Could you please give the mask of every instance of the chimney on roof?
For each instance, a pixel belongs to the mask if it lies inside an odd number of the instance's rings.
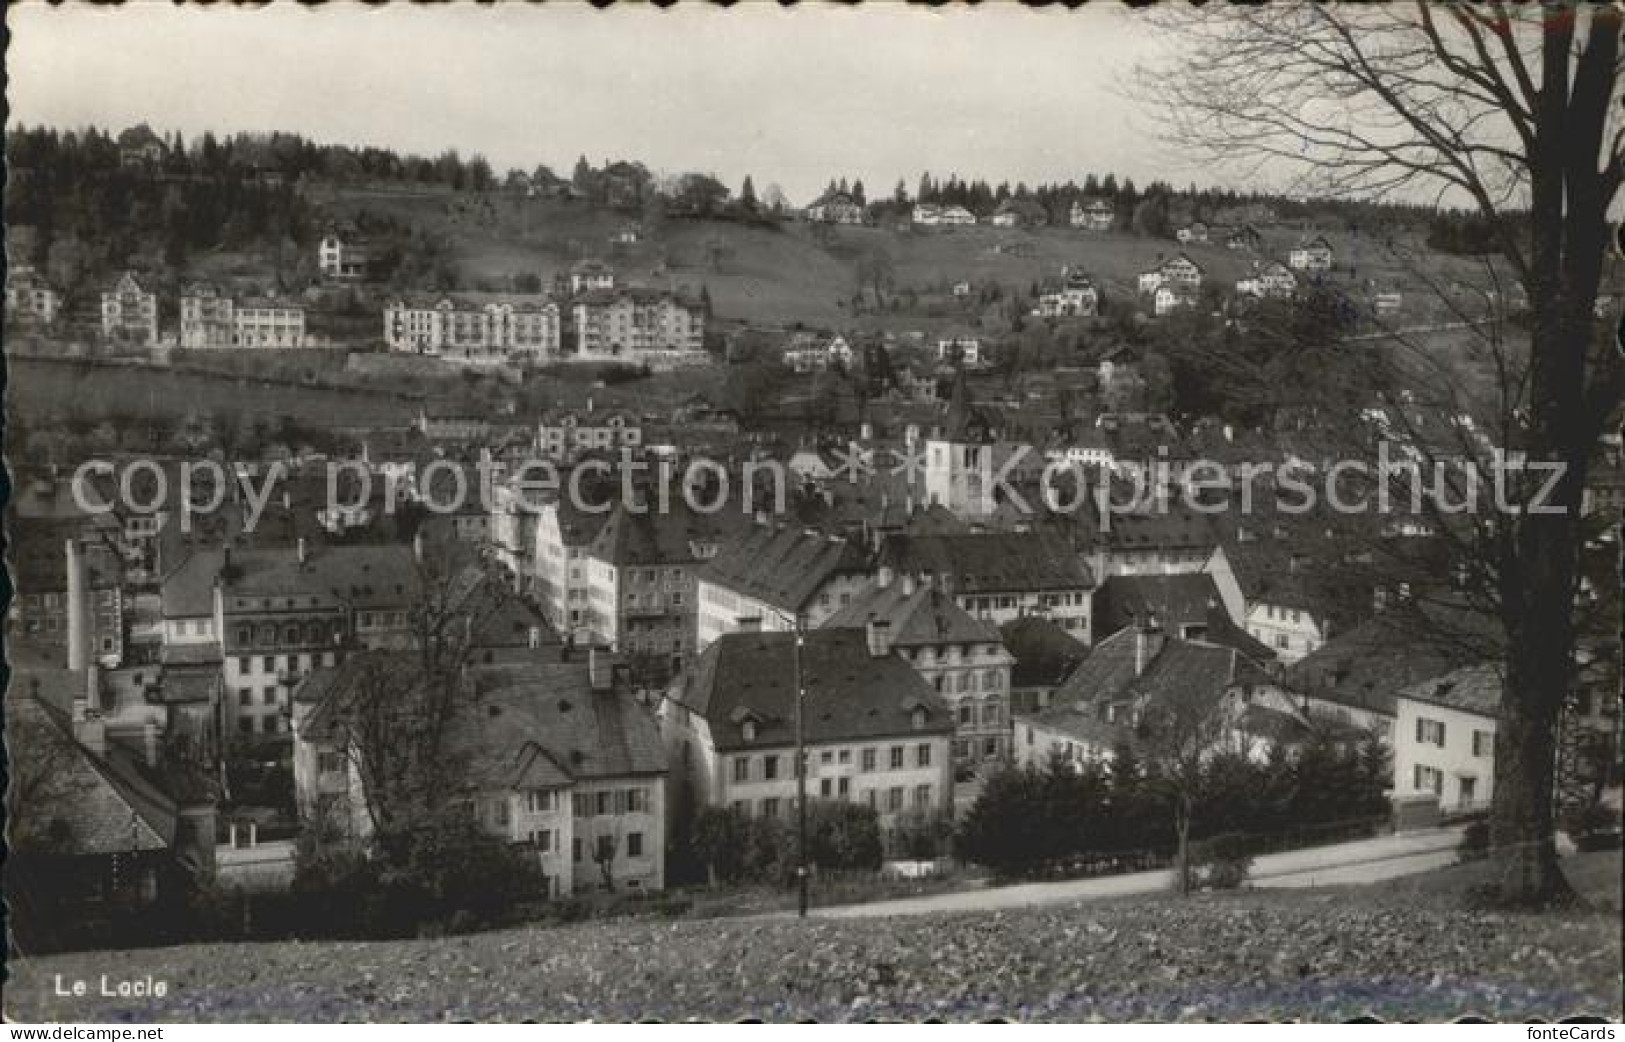
[[[158,729],[154,721],[148,720],[143,723],[142,732],[143,754],[146,765],[150,768],[157,768],[159,761],[159,753],[160,749]]]
[[[890,654],[891,625],[890,620],[870,618],[866,625],[866,641],[870,656],[876,658],[884,658]]]
[[[1140,676],[1163,647],[1164,636],[1154,612],[1150,613],[1141,621],[1137,622],[1135,634],[1135,675]]]
[[[607,691],[611,689],[612,681],[612,669],[608,651],[595,646],[589,649],[588,671],[591,690],[595,692]]]
[[[65,542],[67,591],[67,647],[68,669],[85,669],[90,665],[91,647],[90,620],[87,573],[81,550],[76,540],[69,538]]]
[[[107,750],[105,724],[101,712],[96,707],[96,702],[88,699],[83,694],[73,699],[71,717],[74,740],[99,758],[105,756]],[[92,670],[91,679],[87,681],[87,689],[91,683],[96,683]]]

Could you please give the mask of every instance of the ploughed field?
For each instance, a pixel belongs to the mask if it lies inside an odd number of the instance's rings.
[[[1140,898],[1002,912],[975,912],[860,920],[620,920],[417,941],[236,944],[24,958],[12,961],[4,1011],[10,1020],[99,1022],[132,1020],[469,1021],[800,1020],[1077,1020],[1396,1019],[1443,1021],[1467,1017],[1550,1020],[1581,1015],[1620,1016],[1621,943],[1617,908],[1532,914],[1468,911],[1430,887],[1371,888]],[[103,975],[114,992],[122,980],[148,995],[100,996]],[[85,997],[58,997],[76,981],[86,981]]]

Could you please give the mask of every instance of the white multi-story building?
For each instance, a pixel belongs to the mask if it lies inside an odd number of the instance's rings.
[[[960,226],[973,225],[977,222],[974,214],[963,206],[922,203],[916,205],[912,212],[912,220],[914,224],[924,226]]]
[[[7,268],[5,284],[5,300],[6,320],[10,322],[49,325],[54,322],[60,307],[60,296],[31,267],[17,266]]]
[[[874,807],[885,829],[906,814],[950,818],[953,812],[951,758],[954,718],[944,699],[890,648],[884,625],[877,623],[866,628],[813,630],[802,635],[800,685],[797,679],[796,635],[789,633],[731,633],[718,638],[701,654],[696,666],[673,683],[660,707],[661,726],[675,781],[697,805],[734,808],[753,817],[776,818],[794,815],[796,807],[794,706],[798,687],[805,687],[805,705],[817,708],[804,716],[808,799],[846,802]]]
[[[890,647],[940,694],[954,712],[956,725],[953,753],[956,764],[967,766],[1003,761],[1010,753],[1012,656],[1006,648],[998,626],[988,620],[973,618],[942,588],[919,583],[913,576],[894,577],[884,568],[875,584],[827,621],[827,628],[863,628],[872,620],[888,624]]]
[[[1446,813],[1478,810],[1488,806],[1493,795],[1495,742],[1504,679],[1500,668],[1490,663],[1465,667],[1409,687],[1397,693],[1393,741],[1395,796],[1432,794]]]
[[[571,659],[471,670],[463,679],[477,694],[472,710],[454,718],[446,734],[454,762],[465,766],[463,775],[447,777],[448,797],[459,797],[482,830],[535,859],[550,897],[597,891],[642,892],[662,890],[665,882],[666,760],[658,723],[603,655],[594,651]],[[375,657],[357,656],[338,669],[318,673],[297,691],[293,712],[295,789],[301,817],[309,825],[320,824],[333,838],[360,840],[372,832],[357,764],[366,762],[367,727],[351,726],[345,711],[348,692],[380,666]],[[400,684],[419,683],[406,667]]]
[[[703,352],[705,321],[703,307],[670,292],[639,288],[624,288],[617,290],[591,291],[577,298],[572,306],[576,343],[575,357],[585,361],[635,358],[639,354],[662,352],[695,354]]]
[[[852,364],[855,354],[847,340],[839,334],[827,337],[819,334],[805,332],[794,334],[786,345],[782,356],[784,364],[797,373],[810,373],[838,367],[847,370]]]
[[[579,262],[572,268],[569,278],[570,293],[575,294],[609,291],[614,289],[616,285],[614,270],[608,265],[596,260],[584,260]]]
[[[1044,616],[1086,644],[1090,640],[1092,592],[1096,584],[1088,564],[1075,552],[1047,536],[1029,532],[986,532],[966,534],[902,534],[888,537],[881,548],[881,565],[900,577],[912,576],[918,583],[948,592],[971,617],[1000,624],[1030,615]]]
[[[537,428],[537,447],[547,458],[559,462],[572,461],[582,453],[594,450],[605,451],[618,455],[624,449],[637,449],[643,445],[643,427],[636,414],[624,409],[593,410],[590,401],[586,409],[559,409],[544,415]]]
[[[497,364],[515,357],[536,361],[556,358],[561,346],[560,309],[554,301],[540,296],[475,302],[442,298],[438,300],[394,301],[384,311],[384,341],[391,350],[440,356],[449,360]]]
[[[1111,203],[1101,198],[1085,202],[1073,202],[1069,212],[1069,222],[1071,226],[1094,231],[1109,231],[1115,220],[1115,209]]]
[[[1261,268],[1256,268],[1248,275],[1236,283],[1236,290],[1238,294],[1262,298],[1288,299],[1297,291],[1298,279],[1286,265],[1275,262]]]
[[[1333,265],[1333,252],[1329,242],[1324,236],[1317,236],[1296,246],[1290,251],[1288,261],[1290,267],[1297,270],[1314,271],[1328,271]]]
[[[365,276],[369,253],[356,237],[336,230],[330,230],[318,243],[318,264],[320,273],[326,278],[349,280],[360,279]]]
[[[113,342],[148,347],[156,345],[158,337],[158,309],[156,295],[145,290],[132,272],[126,272],[112,288],[101,295],[101,326],[104,337]]]
[[[249,297],[233,304],[231,316],[234,346],[248,348],[297,348],[305,345],[305,312],[303,307],[293,302],[273,297]]]
[[[189,286],[183,291],[179,301],[180,328],[179,343],[182,348],[226,348],[234,344],[233,300],[211,283],[198,283]]]
[[[842,538],[800,528],[762,523],[727,544],[697,574],[698,611],[696,649],[700,651],[725,633],[748,631],[783,632],[794,630],[798,620],[803,627],[815,629],[846,606],[870,584],[870,568],[863,548]]]

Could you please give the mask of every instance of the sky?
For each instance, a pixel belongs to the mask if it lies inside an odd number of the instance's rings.
[[[1126,8],[1096,4],[1071,12],[999,3],[944,11],[873,4],[854,9],[829,5],[595,9],[505,2],[494,7],[332,4],[313,9],[283,2],[255,10],[137,0],[118,8],[28,0],[10,5],[9,99],[12,123],[121,128],[145,120],[162,133],[292,130],[324,143],[371,144],[431,155],[449,148],[485,155],[498,171],[545,163],[566,174],[578,157],[638,159],[657,172],[710,171],[734,188],[750,173],[759,192],[777,183],[795,204],[809,203],[832,177],[859,177],[873,197],[888,194],[901,177],[912,193],[922,171],[1012,183],[1081,180],[1090,172],[1183,183],[1211,181],[1202,171],[1178,168],[1152,138],[1150,118],[1122,89],[1136,63],[1164,49]]]

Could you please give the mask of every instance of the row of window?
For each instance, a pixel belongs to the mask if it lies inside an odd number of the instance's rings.
[[[777,754],[765,754],[759,757],[748,755],[738,755],[733,758],[732,776],[735,783],[778,780],[781,776],[781,756]],[[878,771],[879,753],[878,747],[864,747],[859,752],[859,768],[862,773]],[[906,745],[891,745],[888,751],[888,770],[906,769],[908,758]],[[852,760],[852,749],[844,748],[837,750],[822,750],[819,757],[822,763],[850,764]],[[929,768],[932,763],[932,744],[923,742],[916,745],[913,758],[914,768]],[[794,765],[785,765],[792,771]]]
[[[331,644],[342,640],[342,631],[334,620],[324,622],[289,623],[279,626],[275,624],[249,625],[240,625],[235,628],[236,645],[240,647],[309,644]]]
[[[913,786],[912,792],[902,786],[893,786],[884,790],[872,788],[861,790],[860,801],[870,808],[889,813],[901,812],[906,808],[929,810],[933,804],[933,788],[929,783]],[[747,800],[735,800],[731,802],[732,809],[747,815],[754,813],[762,818],[774,819],[796,807],[794,798],[766,797],[754,802]],[[829,779],[821,779],[819,795],[822,799],[852,800],[852,792],[849,778]]]
[[[956,674],[937,675],[931,678],[934,687],[937,692],[947,694],[962,693],[974,693],[980,690],[996,692],[1004,689],[1004,672],[998,669],[987,669],[979,675],[974,671],[967,671]]]
[[[281,729],[281,719],[280,714],[274,712],[259,717],[259,734],[272,735],[279,733]],[[238,717],[238,732],[246,737],[256,733],[255,717],[243,715]]]
[[[305,672],[318,666],[331,667],[337,664],[337,651],[325,651],[294,654],[255,656],[236,656],[237,675],[245,677],[259,673],[274,675],[280,672]]]
[[[572,805],[573,815],[578,818],[633,813],[646,813],[649,809],[648,791],[644,788],[628,788],[630,789],[603,790],[592,793],[573,793]]]
[[[1446,726],[1444,722],[1418,717],[1416,721],[1415,739],[1418,744],[1431,744],[1441,748],[1446,744]],[[1495,732],[1474,729],[1472,733],[1472,756],[1477,757],[1489,757],[1494,756]]]
[[[976,743],[972,740],[967,738],[960,738],[953,741],[952,749],[955,760],[964,761],[970,759],[976,747]],[[982,759],[995,759],[1001,755],[1001,738],[993,736],[983,737],[980,744]]]
[[[555,853],[560,835],[553,829],[536,829],[529,833],[528,840],[538,853],[545,854]],[[617,844],[614,836],[597,836],[595,861],[613,861],[617,853]],[[625,856],[629,858],[640,858],[645,856],[645,835],[641,832],[631,832],[625,836]],[[585,846],[582,838],[574,838],[572,842],[572,862],[579,863],[584,862]]]
[[[981,706],[979,715],[976,705],[962,705],[958,707],[958,723],[962,726],[975,726],[978,722],[978,715],[982,725],[1001,725],[1003,715],[1002,706],[991,702]]]

